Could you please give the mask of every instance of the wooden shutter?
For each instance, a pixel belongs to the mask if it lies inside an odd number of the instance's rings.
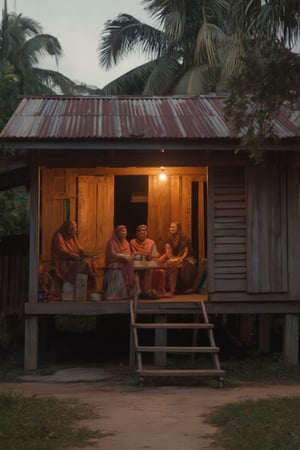
[[[210,292],[225,292],[246,291],[246,203],[244,167],[238,167],[231,168],[225,167],[213,167],[209,169],[208,178],[208,264],[209,288]]]
[[[54,233],[62,224],[66,217],[65,202],[70,200],[70,194],[67,188],[67,171],[64,169],[49,169],[43,168],[41,174],[42,174],[41,179],[41,260],[50,262],[51,252],[51,240]]]
[[[248,203],[249,211],[248,234],[248,291],[253,293],[274,292],[283,292],[287,291],[287,232],[286,219],[287,215],[286,200],[286,177],[284,168],[278,165],[274,164],[272,166],[264,167],[248,167]]]
[[[96,251],[101,254],[103,254],[108,240],[111,236],[113,229],[114,205],[114,176],[78,176],[78,227],[80,240],[84,248],[89,251]]]

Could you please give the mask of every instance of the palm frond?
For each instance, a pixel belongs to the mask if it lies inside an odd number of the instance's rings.
[[[228,37],[224,40],[224,44],[220,56],[221,64],[222,68],[221,75],[221,80],[223,84],[235,74],[239,72],[239,68],[243,57],[245,53],[245,49],[243,43],[245,36],[241,33],[237,32]]]
[[[39,34],[28,40],[24,44],[21,49],[21,55],[22,59],[26,59],[30,65],[34,65],[38,64],[41,58],[48,56],[54,56],[57,64],[58,62],[58,58],[62,56],[62,49],[60,44],[57,38],[53,36],[46,34]]]
[[[206,94],[215,90],[215,80],[210,69],[207,65],[202,65],[204,66],[195,67],[184,73],[177,83],[174,88],[174,94],[187,94],[191,95],[198,94]]]
[[[156,61],[154,60],[141,65],[127,72],[121,76],[104,86],[102,89],[105,95],[142,95],[146,82],[152,71],[155,65]]]
[[[260,27],[260,32],[265,29],[267,29],[269,38],[275,36],[279,37],[282,43],[287,44],[291,48],[295,43],[299,37],[300,33],[300,2],[297,0],[275,0],[271,1],[269,0],[264,3],[261,8],[258,15],[257,20]]]
[[[218,62],[218,49],[223,43],[225,39],[225,35],[223,31],[216,25],[205,21],[199,30],[196,42],[196,46],[195,50],[194,59],[196,64],[202,63],[207,61],[210,66],[216,66]]]
[[[108,69],[125,57],[133,50],[142,52],[150,59],[156,59],[168,46],[168,40],[165,34],[161,31],[147,24],[141,22],[132,16],[125,14],[120,14],[116,19],[106,22],[98,48],[98,55],[100,65]]]
[[[143,94],[148,95],[164,95],[168,94],[172,91],[173,87],[177,80],[180,76],[182,72],[182,66],[179,62],[177,56],[173,55],[166,55],[160,58],[155,61],[155,65],[148,79],[144,89]]]
[[[38,87],[38,93],[52,93],[74,94],[78,93],[79,85],[74,82],[70,79],[59,72],[51,70],[38,68],[33,68],[32,73],[33,77],[36,81],[35,89]],[[27,94],[37,93],[37,92],[30,92],[26,91]],[[27,88],[29,89],[29,85]]]

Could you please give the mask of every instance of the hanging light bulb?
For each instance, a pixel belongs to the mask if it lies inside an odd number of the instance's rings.
[[[165,168],[162,166],[160,167],[161,171],[161,174],[160,172],[159,177],[160,181],[165,181],[167,180],[167,176],[164,171]]]

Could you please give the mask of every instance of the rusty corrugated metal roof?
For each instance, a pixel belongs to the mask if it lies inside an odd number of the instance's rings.
[[[174,139],[178,140],[219,139],[238,138],[231,125],[224,118],[223,109],[225,97],[213,96],[167,96],[163,97],[85,96],[31,96],[23,98],[20,104],[0,135],[1,140],[43,140],[88,140],[111,139],[125,140],[140,139]],[[284,108],[276,122],[275,131],[280,138],[290,138],[299,136],[299,126],[293,123],[290,112]]]

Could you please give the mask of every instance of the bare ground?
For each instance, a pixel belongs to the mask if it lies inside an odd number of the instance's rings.
[[[85,447],[84,450],[202,450],[210,449],[220,450],[216,445],[214,439],[216,428],[206,423],[205,416],[215,408],[226,403],[235,402],[250,398],[254,399],[278,396],[300,396],[300,385],[282,386],[270,385],[220,389],[207,387],[148,386],[131,388],[124,388],[106,380],[94,382],[64,383],[46,383],[36,382],[14,383],[0,383],[0,392],[14,392],[26,395],[53,396],[63,399],[75,399],[95,406],[98,417],[83,423],[92,429],[96,429],[102,431],[102,437],[92,445]]]

